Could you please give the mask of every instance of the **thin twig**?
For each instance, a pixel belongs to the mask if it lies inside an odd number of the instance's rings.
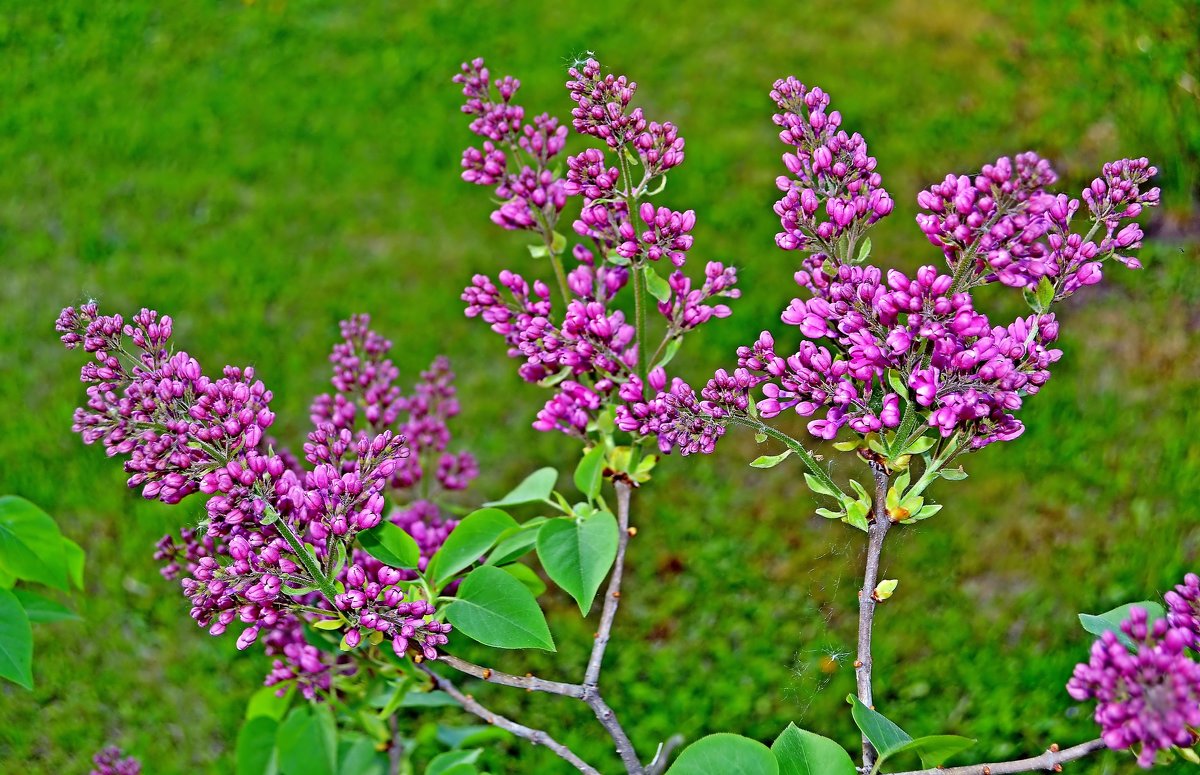
[[[580,685],[542,679],[531,675],[519,676],[502,672],[478,665],[449,654],[439,654],[437,661],[459,671],[488,682],[507,686],[583,699],[584,687]]]
[[[871,521],[868,527],[868,547],[863,586],[859,593],[859,626],[858,630],[856,668],[857,694],[859,700],[868,707],[873,707],[872,684],[872,671],[873,665],[871,644],[873,620],[876,603],[874,592],[878,581],[879,563],[884,541],[891,524],[886,508],[886,498],[889,485],[889,475],[882,465],[872,464],[876,484],[875,501]],[[875,761],[877,752],[864,733],[862,740],[863,764],[869,771]]]
[[[598,683],[605,651],[610,638],[613,623],[620,601],[620,591],[624,565],[624,559],[629,538],[629,515],[631,492],[630,484],[617,480],[614,484],[616,490],[619,532],[618,548],[609,583],[606,592],[598,628],[586,670],[583,685],[594,689]]]
[[[685,742],[684,736],[680,734],[674,734],[663,743],[661,743],[654,759],[645,767],[645,775],[660,775],[666,770],[670,760],[670,754]]]
[[[1036,771],[1061,771],[1063,763],[1082,758],[1106,747],[1102,739],[1098,738],[1060,751],[1056,744],[1039,756],[1018,760],[997,763],[977,764],[945,768],[934,768],[894,773],[890,775],[1006,775]]]
[[[598,686],[604,656],[620,601],[620,593],[624,567],[624,561],[630,534],[630,514],[631,484],[618,480],[614,482],[617,502],[617,515],[619,530],[617,554],[606,591],[600,619],[583,681],[583,697],[612,738],[617,752],[629,773],[640,775],[644,770],[631,742],[612,711],[601,697]]]
[[[462,692],[449,680],[439,675],[426,664],[422,663],[417,666],[431,677],[437,687],[451,696],[465,709],[492,725],[505,730],[534,744],[544,746],[586,775],[600,775],[599,771],[584,761],[568,747],[556,741],[544,731],[525,726],[493,712],[483,706],[472,697]]]

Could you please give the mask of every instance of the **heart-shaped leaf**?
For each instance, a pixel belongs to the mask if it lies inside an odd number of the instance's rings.
[[[856,768],[848,753],[835,741],[789,724],[770,747],[778,762],[780,775],[856,775]]]
[[[32,670],[32,633],[29,620],[22,605],[10,590],[0,590],[0,677],[8,679],[31,691],[33,685]]]
[[[589,503],[594,501],[599,494],[602,484],[606,449],[603,444],[597,444],[582,457],[574,473],[574,481],[577,489],[587,497]]]
[[[358,541],[366,552],[386,565],[403,569],[415,569],[419,566],[420,551],[415,539],[400,527],[388,521],[384,521],[375,527],[357,534]]]
[[[516,505],[535,502],[542,502],[548,500],[558,477],[558,472],[553,468],[548,467],[537,470],[531,474],[500,500],[484,503],[484,507],[494,507]]]
[[[518,527],[514,519],[505,512],[496,508],[485,508],[469,514],[451,532],[440,550],[435,554],[427,568],[427,573],[439,586],[460,571],[480,559],[506,531]]]
[[[911,736],[898,726],[881,714],[865,705],[855,695],[849,695],[848,700],[852,706],[852,717],[861,731],[875,747],[881,761],[902,749],[912,741]]]
[[[63,539],[55,520],[31,502],[17,496],[1,496],[0,501],[0,569],[18,578],[47,585],[68,592],[68,566]]]
[[[477,568],[467,575],[458,590],[456,599],[445,609],[447,618],[458,632],[486,645],[504,649],[537,648],[552,651],[556,649],[543,613],[529,589],[510,574],[496,567],[487,565]]]
[[[730,733],[718,733],[703,738],[689,745],[667,771],[667,775],[779,775],[780,769],[775,756],[766,746],[754,740]]]
[[[619,541],[619,528],[615,517],[609,512],[601,511],[586,519],[580,520],[568,518],[550,520],[540,528],[537,540],[538,555],[546,572],[555,583],[574,598],[584,616],[588,614],[597,591],[615,560]]]

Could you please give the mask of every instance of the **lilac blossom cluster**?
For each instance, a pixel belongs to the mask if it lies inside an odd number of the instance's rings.
[[[652,184],[684,160],[684,141],[672,123],[650,121],[632,101],[637,86],[625,77],[602,73],[599,63],[591,59],[571,69],[566,87],[573,102],[572,125],[576,132],[602,140],[605,148],[589,148],[567,158],[565,179],[547,178],[547,186],[559,186],[565,196],[582,198],[580,213],[573,225],[576,234],[591,244],[578,244],[570,251],[575,264],[568,272],[561,265],[564,248],[552,230],[561,206],[523,226],[541,234],[557,273],[565,307],[556,316],[550,286],[505,269],[495,278],[477,274],[462,295],[468,317],[479,317],[505,338],[509,356],[523,360],[518,372],[525,381],[550,383],[556,390],[533,422],[536,429],[583,436],[602,408],[630,395],[639,395],[647,356],[657,359],[668,345],[702,323],[731,314],[723,299],[738,298],[736,270],[717,262],[707,263],[704,280],[697,288],[682,270],[693,246],[694,210],[679,211],[647,201]],[[463,111],[475,116],[470,129],[493,140],[515,132],[523,112],[508,102],[517,82],[509,76],[488,83],[489,74],[481,59],[465,64],[456,79],[467,99]],[[619,293],[664,259],[674,266],[657,307],[668,329],[657,353],[639,352],[647,337],[616,303]],[[505,186],[503,155],[495,150],[468,150],[464,160],[469,181]],[[640,180],[630,179],[631,170],[640,168]],[[538,175],[548,174],[546,166],[535,167]],[[502,226],[511,222],[493,217]]]
[[[527,123],[524,108],[512,102],[521,82],[509,76],[492,81],[482,58],[462,65],[461,72],[452,79],[461,85],[466,100],[461,111],[473,117],[469,129],[484,140],[481,148],[470,147],[464,151],[462,162],[464,180],[479,185],[494,187],[497,196],[503,203],[491,216],[494,223],[508,230],[552,230],[566,202],[564,181],[551,170],[550,163],[564,148],[568,129],[551,116],[543,113]]]
[[[1131,267],[1140,266],[1128,252],[1140,246],[1142,230],[1130,220],[1158,202],[1160,191],[1143,187],[1156,170],[1143,159],[1111,162],[1082,194],[1092,226],[1085,235],[1071,230],[1080,201],[1045,191],[1057,178],[1047,162],[1030,153],[1001,159],[974,178],[952,175],[917,198],[927,213],[917,218],[922,229],[944,252],[951,272],[924,265],[913,277],[862,263],[870,250],[864,231],[893,208],[861,135],[844,133],[838,111],[829,112],[829,95],[791,79],[777,81],[771,95],[782,112],[774,117],[784,142],[795,149],[783,154],[784,165],[794,177],[778,179],[786,197],[775,206],[785,230],[776,237],[779,248],[808,252],[794,279],[807,295],[792,300],[780,318],[804,337],[794,350],[779,349],[776,337],[765,330],[754,344],[738,349],[738,368],[731,374],[721,370],[699,393],[679,382],[650,400],[636,401],[618,411],[618,426],[636,433],[657,436],[661,449],[710,452],[728,422],[746,420],[752,409],[766,421],[791,408],[809,420],[807,429],[817,439],[832,440],[845,427],[862,436],[900,429],[920,433],[922,423],[966,451],[1018,437],[1024,429],[1015,412],[1049,380],[1051,365],[1059,359],[1057,321],[1049,305],[1100,279],[1100,263],[1111,256]],[[995,325],[973,305],[972,287],[996,280],[1026,289],[1036,314]],[[751,390],[763,395],[749,408]]]
[[[132,756],[122,757],[122,750],[115,746],[107,746],[93,756],[93,768],[89,775],[141,775],[141,763]]]
[[[1119,750],[1140,746],[1136,760],[1142,768],[1152,767],[1158,752],[1176,747],[1190,748],[1196,741],[1200,723],[1200,667],[1187,650],[1195,641],[1198,624],[1194,614],[1196,577],[1191,574],[1183,592],[1169,600],[1172,616],[1151,622],[1144,607],[1134,607],[1119,629],[1132,642],[1132,649],[1113,631],[1107,631],[1094,643],[1088,662],[1077,665],[1067,687],[1068,693],[1077,701],[1097,701],[1094,719],[1101,728],[1102,739],[1110,749]],[[1175,604],[1186,600],[1189,613],[1184,614]],[[1183,594],[1193,595],[1189,601]]]
[[[924,211],[916,220],[932,244],[941,247],[951,268],[964,278],[961,288],[996,281],[1019,289],[1038,285],[1044,277],[1053,284],[1055,300],[1067,297],[1083,286],[1097,284],[1102,278],[1102,263],[1112,257],[1133,269],[1142,265],[1130,252],[1141,246],[1142,230],[1133,220],[1147,207],[1159,204],[1159,188],[1142,189],[1158,171],[1144,159],[1126,159],[1105,164],[1101,174],[1081,193],[1082,201],[1045,190],[1058,179],[1047,161],[1030,152],[986,166],[976,177],[950,175],[918,196],[918,203]],[[1085,204],[1091,226],[1085,234],[1072,230],[1072,220]]]
[[[81,369],[89,401],[75,413],[74,428],[88,444],[102,442],[110,456],[125,455],[130,487],[140,487],[144,497],[174,504],[196,491],[207,496],[203,529],[181,531],[182,546],[166,536],[155,551],[168,579],[186,571],[181,582],[195,620],[216,636],[237,624],[239,649],[262,638],[269,654],[278,657],[266,683],[294,680],[308,697],[329,689],[332,671],[351,669],[348,655],[332,660],[304,642],[303,622],[339,616],[348,623],[347,645],[356,646],[365,630],[390,639],[398,656],[413,651],[434,660],[450,629],[425,600],[407,600],[399,582],[413,577],[412,572],[385,566],[353,546],[354,535],[383,521],[386,494],[423,484],[419,499],[388,517],[417,537],[426,563],[457,523],[443,518],[428,497],[428,477],[447,490],[464,488],[478,469],[471,455],[450,453],[447,420],[459,411],[448,363],[439,358],[407,397],[393,384],[399,372],[386,356],[392,344],[368,329],[368,318],[360,315],[342,324],[343,340],[332,354],[334,395],[317,398],[311,410],[315,426],[303,447],[307,470],[287,451],[276,451],[266,432],[275,418],[269,407],[272,396],[251,370],[227,367],[217,381],[205,376],[195,358],[170,350],[172,319],[144,309],[127,323],[120,315],[105,316],[91,303],[64,310],[56,324],[68,349],[82,348],[94,358]],[[299,550],[333,573],[344,591],[328,600]],[[405,465],[411,457],[426,457],[436,474],[424,478],[421,465]],[[349,548],[350,562],[334,568],[334,559]]]

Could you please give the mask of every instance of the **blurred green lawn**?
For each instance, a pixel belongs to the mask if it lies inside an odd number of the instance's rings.
[[[241,710],[265,669],[262,654],[242,655],[192,625],[176,585],[160,580],[150,556],[155,538],[198,515],[198,503],[174,509],[144,503],[124,488],[120,468],[69,432],[79,360],[59,348],[51,323],[61,306],[94,296],[111,312],[152,306],[175,315],[177,341],[209,366],[252,363],[275,390],[282,437],[302,439],[310,397],[326,388],[326,354],[343,316],[365,310],[397,344],[395,359],[409,378],[442,351],[458,366],[465,411],[455,429],[485,467],[475,495],[496,496],[530,469],[574,452],[566,439],[536,434],[528,425],[544,395],[519,382],[493,334],[463,318],[457,295],[472,273],[528,261],[521,238],[490,226],[486,194],[458,180],[459,151],[469,140],[450,78],[461,59],[484,54],[497,72],[518,75],[529,112],[567,113],[563,63],[587,49],[639,82],[647,115],[676,122],[687,139],[688,162],[673,175],[663,202],[699,212],[695,257],[738,264],[746,296],[677,361],[694,378],[723,363],[786,305],[795,259],[774,249],[773,179],[781,170],[767,89],[788,72],[831,92],[848,128],[864,132],[898,208],[874,236],[876,262],[910,267],[939,259],[912,223],[916,191],[950,171],[970,171],[1001,154],[1032,148],[1053,159],[1074,190],[1107,159],[1145,154],[1162,168],[1165,206],[1152,223],[1144,273],[1113,269],[1107,283],[1064,309],[1064,361],[1024,414],[1029,432],[970,460],[970,480],[934,491],[947,508],[934,521],[906,530],[886,549],[885,574],[902,582],[878,621],[877,705],[911,731],[979,737],[978,756],[1011,756],[1094,736],[1088,711],[1074,707],[1061,687],[1090,644],[1074,616],[1163,591],[1194,565],[1200,548],[1200,427],[1194,407],[1200,374],[1195,188],[1200,167],[1200,12],[1194,2],[966,4],[935,0],[847,5],[706,2],[652,9],[645,3],[419,3],[405,4],[62,2],[9,2],[0,14],[0,298],[5,322],[0,335],[0,492],[21,494],[46,507],[89,552],[85,622],[38,629],[34,693],[0,685],[0,772],[84,773],[91,753],[111,740],[144,759],[147,773],[228,772]],[[668,460],[639,500],[628,587],[604,681],[643,755],[669,734],[735,730],[767,741],[790,720],[855,744],[844,697],[851,688],[858,534],[816,518],[794,470],[752,471],[753,440],[736,436],[711,459]],[[613,767],[583,708],[487,687],[477,693]],[[571,678],[589,643],[590,627],[552,594],[561,658],[506,654],[497,666]],[[563,772],[544,752],[516,743],[495,748],[494,772]],[[1101,756],[1072,771],[1132,770],[1131,761]],[[993,309],[1015,312],[1011,296],[994,295]]]

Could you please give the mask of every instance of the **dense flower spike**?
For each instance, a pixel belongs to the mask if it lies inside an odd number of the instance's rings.
[[[893,208],[893,201],[881,184],[881,176],[875,171],[876,159],[868,155],[865,141],[858,132],[851,135],[840,129],[842,117],[838,111],[828,112],[829,96],[818,87],[808,88],[794,78],[777,80],[770,95],[781,112],[773,116],[774,123],[781,127],[780,140],[796,149],[782,156],[785,165],[794,178],[779,176],[777,186],[785,195],[774,207],[784,229],[775,239],[781,249],[830,253],[836,240],[847,234],[857,236],[863,229],[889,214]]]
[[[137,759],[131,756],[122,758],[122,752],[117,746],[108,746],[94,755],[93,760],[94,767],[89,775],[141,775],[141,764]]]
[[[730,315],[729,307],[714,300],[738,298],[736,270],[714,261],[707,265],[704,282],[699,288],[680,270],[664,281],[653,266],[665,260],[682,269],[694,244],[695,211],[678,211],[646,200],[666,173],[684,161],[684,141],[673,124],[647,121],[641,108],[631,104],[637,86],[622,75],[603,74],[599,62],[592,58],[569,70],[568,93],[575,104],[571,123],[577,132],[603,140],[607,148],[588,148],[567,159],[565,180],[559,181],[540,167],[545,186],[559,183],[562,195],[582,198],[580,213],[572,228],[591,245],[576,245],[570,253],[579,264],[568,271],[562,264],[566,240],[553,231],[554,218],[538,220],[523,209],[528,196],[514,185],[501,144],[524,113],[510,104],[517,83],[509,79],[495,82],[495,98],[482,59],[464,65],[454,81],[464,85],[465,112],[475,116],[471,129],[489,139],[482,149],[469,149],[464,158],[466,180],[496,186],[500,197],[516,196],[492,219],[509,228],[530,228],[542,234],[544,244],[531,248],[535,255],[548,255],[554,265],[564,306],[553,315],[550,287],[505,269],[495,278],[477,274],[462,296],[468,317],[480,317],[505,338],[510,357],[523,359],[518,373],[527,381],[552,385],[556,391],[538,414],[534,428],[583,436],[602,411],[620,400],[643,400],[640,385],[649,365],[638,360],[673,353],[683,335],[711,319]],[[640,284],[657,280],[654,291],[668,328],[657,348],[648,344],[648,334],[616,304],[618,295],[632,280],[636,295],[646,295]],[[642,312],[642,297],[631,306]],[[640,168],[640,180],[630,176]]]
[[[1143,768],[1152,767],[1157,751],[1192,746],[1196,738],[1194,730],[1200,727],[1200,666],[1186,651],[1193,633],[1173,628],[1165,618],[1149,623],[1146,610],[1135,606],[1120,630],[1134,642],[1133,652],[1111,631],[1107,631],[1093,645],[1089,662],[1078,664],[1066,689],[1078,701],[1097,700],[1094,720],[1100,725],[1104,744],[1115,750],[1138,747],[1137,762]]]
[[[1065,298],[1083,286],[1100,282],[1102,262],[1113,257],[1132,268],[1141,267],[1137,259],[1126,253],[1140,247],[1142,232],[1136,224],[1121,225],[1141,214],[1144,207],[1158,205],[1159,191],[1156,187],[1143,192],[1141,187],[1158,171],[1144,159],[1119,161],[1106,164],[1101,175],[1082,194],[1091,223],[1086,234],[1072,231],[1072,221],[1081,208],[1079,200],[1045,191],[1058,179],[1048,162],[1029,152],[1012,158],[1002,157],[973,178],[953,175],[919,195],[918,202],[925,212],[917,217],[918,224],[933,244],[941,247],[962,288],[993,281],[1020,288],[1036,286],[1043,278],[1052,283],[1055,299]],[[1092,238],[1102,231],[1103,235],[1098,241]]]
[[[924,265],[913,277],[863,264],[870,250],[865,230],[893,209],[861,135],[847,135],[825,92],[789,78],[777,81],[771,95],[781,112],[774,116],[782,140],[796,149],[783,157],[792,178],[778,179],[785,196],[775,207],[785,229],[776,237],[780,248],[809,252],[794,279],[808,296],[793,299],[780,318],[804,338],[794,350],[778,350],[773,334],[764,331],[755,345],[738,349],[738,365],[745,376],[732,382],[723,370],[702,390],[703,404],[680,399],[692,389],[685,386],[632,406],[621,415],[625,429],[656,434],[664,422],[673,430],[681,411],[694,413],[696,421],[722,426],[750,415],[744,410],[752,390],[762,390],[755,407],[760,418],[770,420],[789,408],[809,418],[808,431],[819,439],[832,440],[846,427],[863,437],[895,431],[921,434],[921,425],[935,429],[951,450],[966,451],[1018,437],[1024,429],[1015,412],[1050,378],[1050,368],[1063,354],[1053,347],[1059,327],[1050,305],[1101,279],[1100,263],[1111,256],[1134,268],[1139,264],[1126,253],[1140,245],[1141,230],[1127,221],[1159,201],[1158,189],[1142,190],[1156,170],[1144,159],[1112,162],[1082,195],[1093,225],[1086,235],[1071,230],[1081,202],[1045,191],[1057,178],[1047,162],[1031,153],[1001,159],[974,177],[952,175],[917,198],[925,211],[917,221],[932,242],[942,248],[952,274]],[[1035,314],[997,326],[975,308],[970,289],[995,280],[1024,289]],[[667,450],[678,435],[660,436],[660,446]],[[688,443],[689,452],[712,448]],[[660,305],[664,315],[679,305]]]
[[[491,216],[494,223],[509,230],[531,230],[546,234],[552,233],[559,214],[565,205],[567,195],[564,181],[551,169],[551,161],[564,149],[567,131],[555,118],[543,114],[526,123],[524,108],[511,102],[521,83],[510,76],[490,81],[490,74],[482,58],[464,64],[453,80],[462,85],[466,101],[461,110],[473,117],[470,130],[486,140],[481,148],[469,148],[464,151],[462,162],[464,180],[480,185],[493,186],[503,203]]]
[[[365,631],[390,640],[401,655],[411,648],[432,660],[450,632],[427,600],[411,599],[397,584],[414,576],[409,572],[387,567],[353,549],[353,561],[336,573],[342,592],[334,596],[313,560],[328,566],[359,531],[371,529],[385,519],[385,497],[391,488],[420,487],[423,495],[430,491],[428,478],[447,490],[463,489],[478,472],[470,454],[449,452],[448,420],[460,411],[448,362],[439,357],[406,397],[394,384],[399,372],[387,356],[392,344],[369,329],[367,316],[356,316],[342,324],[343,341],[332,352],[334,394],[318,397],[311,410],[315,426],[303,448],[308,470],[264,435],[275,418],[269,407],[271,395],[251,369],[226,368],[221,379],[211,380],[187,353],[170,351],[171,318],[144,309],[127,324],[120,316],[102,316],[94,303],[64,310],[56,323],[65,345],[94,354],[80,376],[88,386],[88,405],[75,413],[75,427],[86,443],[103,442],[110,456],[125,455],[130,487],[140,487],[144,496],[175,504],[195,491],[206,494],[204,529],[181,531],[181,545],[169,536],[160,541],[155,555],[168,578],[179,576],[194,619],[216,636],[239,626],[238,648],[245,648],[260,638],[276,660],[267,684],[293,681],[308,697],[330,690],[332,678],[349,657],[332,658],[304,643],[302,621],[324,618],[317,611],[339,609],[348,626],[347,645],[357,645]],[[418,539],[425,564],[455,525],[426,500],[389,518]],[[426,478],[420,459],[432,469]]]

